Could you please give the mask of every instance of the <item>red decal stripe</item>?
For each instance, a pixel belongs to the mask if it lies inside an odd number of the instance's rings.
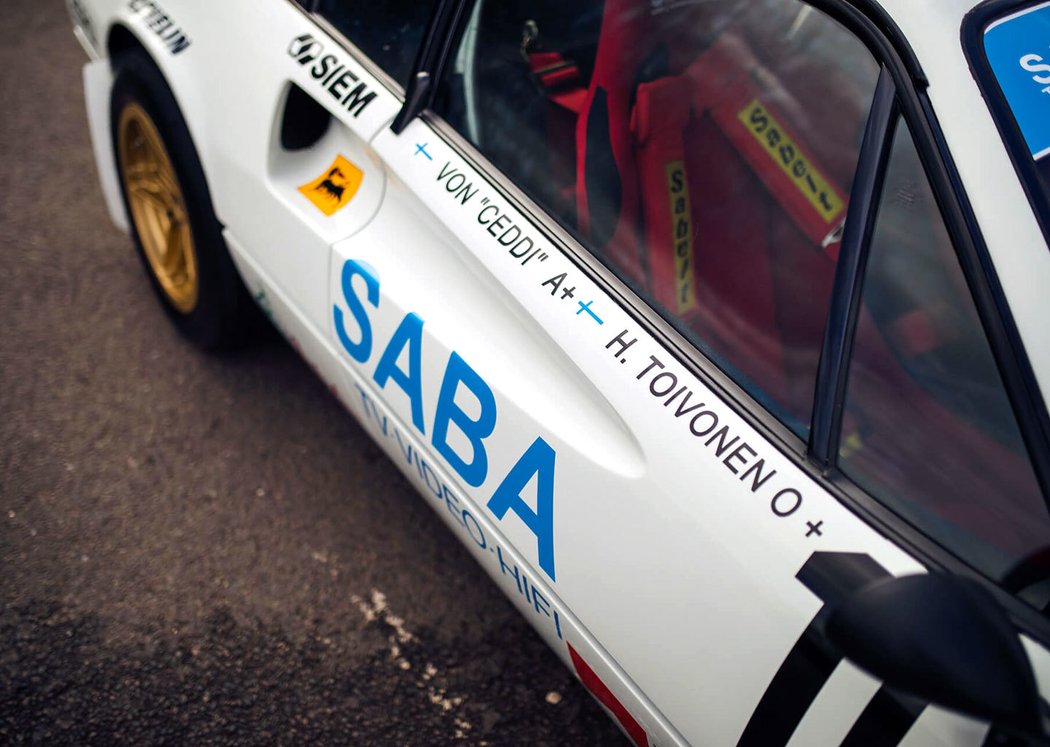
[[[649,742],[645,730],[620,702],[593,670],[582,658],[571,645],[567,644],[570,655],[576,674],[587,688],[617,719],[622,727],[638,747],[649,747]]]

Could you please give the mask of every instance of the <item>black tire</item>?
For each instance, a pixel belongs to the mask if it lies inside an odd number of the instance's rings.
[[[234,266],[213,209],[209,190],[192,139],[176,102],[161,72],[144,52],[132,51],[117,58],[111,98],[111,135],[123,199],[135,245],[158,298],[180,332],[201,349],[212,351],[234,348],[255,336],[258,314]],[[141,172],[131,154],[141,151],[143,142],[157,143],[157,134],[171,169],[166,169],[166,178],[173,170],[175,199],[170,209],[152,204],[143,209],[141,196],[136,198],[138,215],[133,208],[129,188],[142,195],[141,182],[129,182],[125,169],[131,164],[133,173]],[[172,271],[162,267],[168,254],[183,256],[183,264]],[[159,179],[151,183],[171,185],[171,178]],[[152,237],[153,264],[146,248]],[[127,149],[121,150],[122,127]],[[170,238],[175,233],[191,240]]]

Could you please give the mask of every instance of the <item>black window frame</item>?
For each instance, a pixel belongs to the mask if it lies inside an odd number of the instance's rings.
[[[849,366],[857,327],[868,257],[877,216],[895,129],[900,118],[896,84],[890,71],[882,66],[857,162],[827,314],[824,339],[817,372],[808,446],[808,457],[826,469],[836,468],[848,381]]]
[[[835,320],[829,308],[825,346],[828,362],[822,357],[813,417],[821,436],[803,441],[683,336],[572,236],[555,216],[533,202],[431,108],[440,81],[466,21],[472,0],[438,0],[437,9],[425,34],[409,81],[424,80],[416,92],[406,92],[403,108],[391,128],[397,134],[417,115],[429,123],[438,135],[488,178],[503,197],[543,230],[551,243],[564,251],[577,267],[601,287],[642,327],[660,341],[677,362],[711,388],[731,408],[854,514],[930,568],[974,579],[990,590],[1021,630],[1050,646],[1050,620],[927,536],[846,477],[836,466],[838,425],[850,355],[834,351],[834,345],[850,347],[863,277],[863,255],[856,256],[852,269],[835,272]],[[834,19],[863,42],[883,69],[879,84],[892,92],[888,104],[873,105],[867,129],[876,115],[909,128],[990,345],[1045,500],[1050,498],[1050,417],[972,209],[925,90],[929,84],[915,55],[896,23],[874,0],[803,0]],[[976,12],[1028,6],[1041,0],[989,0],[966,17],[963,31],[973,27]],[[862,195],[870,201],[878,199],[886,165],[883,161],[869,176]],[[870,214],[858,234],[857,251],[870,245]],[[880,142],[877,157],[884,160],[890,145]],[[882,129],[883,138],[892,142],[893,124]],[[858,181],[866,155],[863,148],[858,158]],[[368,59],[350,43],[347,49],[359,59]],[[877,204],[871,203],[865,213],[877,213]]]

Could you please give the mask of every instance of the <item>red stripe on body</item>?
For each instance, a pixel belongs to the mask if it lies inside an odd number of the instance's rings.
[[[589,665],[585,662],[571,645],[567,644],[568,649],[576,674],[584,685],[616,718],[627,733],[638,747],[648,747],[649,743],[647,735],[644,729],[639,723],[627,710]]]

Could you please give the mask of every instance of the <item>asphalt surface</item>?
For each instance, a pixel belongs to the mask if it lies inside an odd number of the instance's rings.
[[[200,355],[176,334],[153,297],[129,240],[108,222],[89,144],[80,74],[85,60],[60,0],[1,0],[0,10],[0,266],[0,743],[97,744],[624,744],[618,731],[290,347],[273,336],[234,356]]]

